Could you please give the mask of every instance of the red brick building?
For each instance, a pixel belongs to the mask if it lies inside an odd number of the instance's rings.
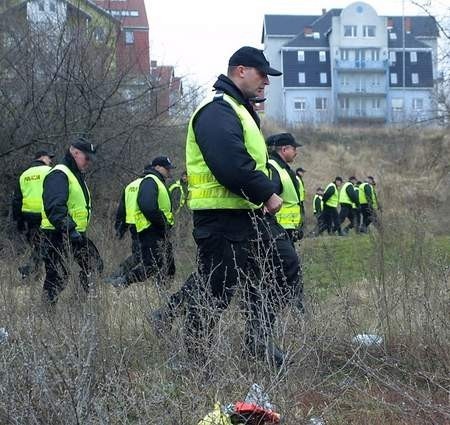
[[[104,9],[121,22],[121,28],[117,44],[117,59],[118,69],[134,76],[143,76],[147,79],[150,75],[149,27],[144,0],[95,0],[96,4]]]

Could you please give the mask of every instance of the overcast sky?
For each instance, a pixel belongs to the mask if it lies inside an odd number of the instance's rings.
[[[262,23],[264,14],[301,14],[320,15],[322,8],[344,8],[353,1],[331,0],[202,0],[145,0],[150,28],[150,55],[152,60],[157,60],[159,64],[176,65],[176,75],[186,77],[203,85],[209,86],[219,74],[225,72],[228,59],[235,50],[244,45],[261,46]],[[402,15],[402,0],[373,0],[369,2],[380,15]],[[434,13],[448,9],[450,0],[432,0]],[[413,4],[408,0],[404,0],[405,14],[425,14]]]

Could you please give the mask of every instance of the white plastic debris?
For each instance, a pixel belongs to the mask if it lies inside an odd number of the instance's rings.
[[[362,333],[364,334],[359,334],[355,336],[352,338],[352,342],[355,344],[363,345],[368,347],[371,346],[378,346],[382,345],[384,339],[380,336],[375,334],[368,334]]]
[[[251,387],[245,399],[245,403],[252,403],[264,408],[265,409],[273,410],[273,406],[270,402],[269,397],[265,392],[261,386],[255,383]]]
[[[6,329],[2,327],[1,329],[0,327],[0,344],[3,344],[7,342],[9,337],[9,334]]]
[[[325,422],[323,418],[319,417],[311,417],[309,420],[308,425],[325,425]]]

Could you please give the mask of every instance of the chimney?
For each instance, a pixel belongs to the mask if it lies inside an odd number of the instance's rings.
[[[405,28],[405,32],[409,34],[410,32],[411,34],[412,22],[411,17],[405,17],[405,24],[404,22]]]
[[[313,35],[313,30],[312,26],[305,26],[304,29],[304,35],[307,37],[312,37]]]
[[[156,68],[157,66],[157,61],[155,60],[151,60],[150,63],[150,67],[152,68]]]
[[[328,12],[327,11],[325,8],[322,8],[322,15],[324,15]]]
[[[392,18],[388,18],[387,23],[387,29],[390,30],[394,28],[394,20]]]

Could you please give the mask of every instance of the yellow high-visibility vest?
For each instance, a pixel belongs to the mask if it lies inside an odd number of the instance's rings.
[[[348,181],[349,182],[344,183],[339,192],[339,203],[342,204],[348,204],[352,205],[354,203],[353,202],[348,195],[346,191],[347,187],[352,186],[354,185],[352,183]]]
[[[285,229],[296,229],[300,226],[302,219],[300,205],[300,200],[295,187],[289,174],[284,168],[280,167],[278,163],[274,160],[270,158],[269,162],[276,170],[279,174],[282,186],[282,192],[280,195],[283,201],[282,207],[276,215],[278,223]]]
[[[50,170],[49,175],[53,172],[58,170],[63,172],[67,176],[69,185],[69,191],[67,203],[68,214],[76,224],[76,230],[80,232],[85,232],[88,226],[90,220],[91,200],[89,192],[87,188],[88,200],[86,201],[83,190],[78,180],[71,170],[65,165],[59,164]],[[51,222],[49,221],[44,208],[42,208],[42,216],[41,229],[54,230],[55,228]]]
[[[334,193],[325,203],[327,206],[335,208],[339,205],[339,192],[335,183],[333,182],[332,182],[326,187],[325,192],[326,193],[329,188],[332,187],[334,188]]]
[[[40,214],[43,207],[42,202],[43,182],[45,177],[51,169],[51,167],[46,165],[40,165],[31,167],[24,171],[19,178],[19,184],[22,195],[22,206],[21,211],[27,213],[33,213]]]
[[[239,195],[232,192],[219,183],[209,168],[204,159],[196,140],[193,124],[195,117],[200,110],[215,99],[220,98],[226,101],[233,109],[240,121],[243,129],[244,141],[245,149],[255,162],[255,169],[268,175],[267,162],[268,159],[267,150],[264,138],[254,119],[244,105],[238,103],[235,99],[228,95],[223,93],[218,93],[212,99],[208,99],[200,105],[194,113],[189,123],[186,147],[186,161],[188,177],[188,186],[189,190],[188,199],[188,206],[193,210],[216,209],[257,209],[262,205],[256,205],[245,198],[245,194]]]
[[[158,189],[158,207],[163,213],[167,221],[170,225],[174,224],[171,201],[169,193],[165,185],[155,174],[150,174],[145,176],[140,183],[141,184],[144,179],[150,178],[154,180],[157,185]],[[138,233],[150,227],[152,224],[144,215],[140,209],[137,200],[137,192],[136,197],[135,209],[136,213],[135,218],[136,229]]]
[[[136,224],[137,206],[137,198],[140,184],[144,177],[139,177],[141,178],[136,179],[127,185],[124,192],[125,200],[125,220],[126,224],[130,224],[131,225]]]

